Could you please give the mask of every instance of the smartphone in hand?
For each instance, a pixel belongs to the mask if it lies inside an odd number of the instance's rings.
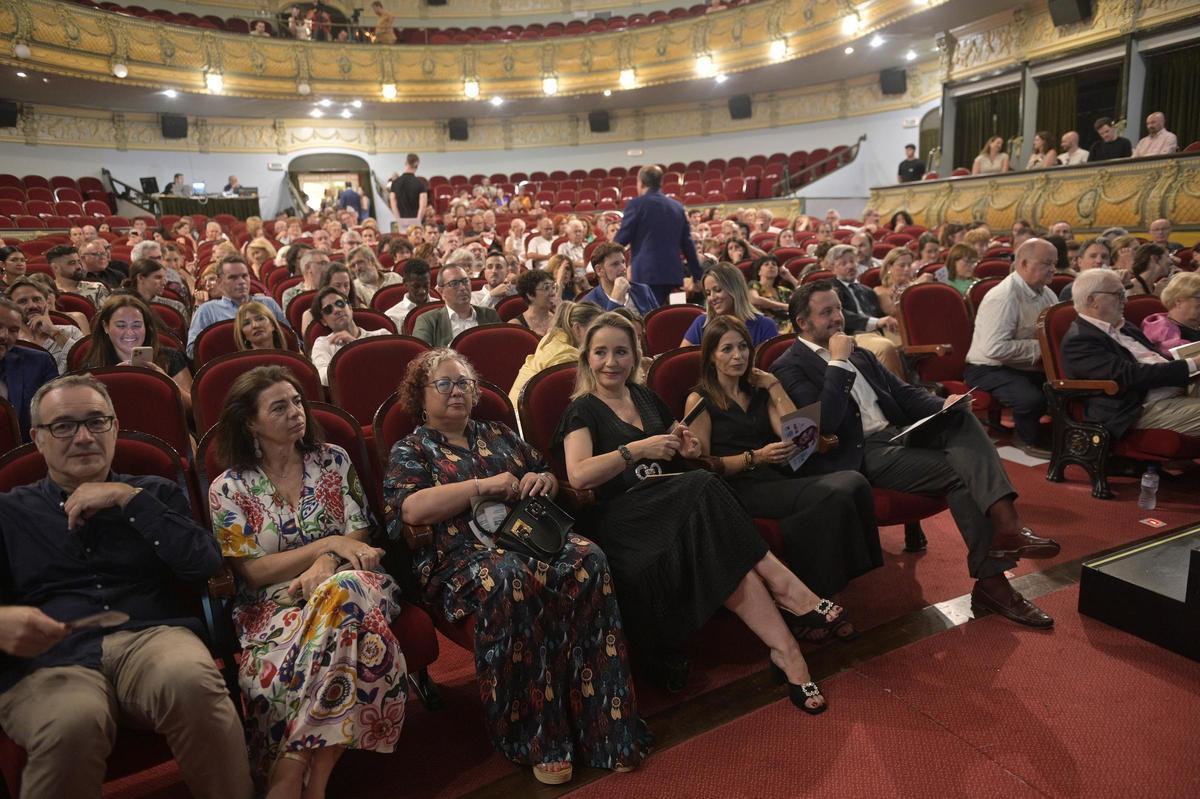
[[[146,368],[150,368],[153,356],[153,347],[141,346],[139,347],[134,347],[132,351],[131,362],[131,366]]]

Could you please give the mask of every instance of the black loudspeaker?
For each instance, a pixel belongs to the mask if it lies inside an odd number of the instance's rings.
[[[729,98],[728,105],[731,118],[735,120],[742,119],[749,119],[752,115],[752,110],[751,97],[748,95],[736,95]]]
[[[609,113],[605,110],[596,110],[589,113],[588,117],[590,130],[593,133],[602,133],[610,131],[610,120]]]
[[[13,128],[17,126],[19,115],[19,107],[16,102],[8,101],[0,101],[0,128]]]
[[[447,0],[427,0],[427,6],[444,6],[447,4]]]
[[[186,116],[178,115],[163,114],[161,118],[161,130],[163,138],[168,139],[186,139],[188,135],[188,120]]]
[[[1053,23],[1056,27],[1080,22],[1089,19],[1092,15],[1092,0],[1049,0],[1048,6]]]
[[[905,69],[901,68],[884,69],[880,73],[880,87],[883,95],[902,95],[906,93],[907,89],[907,74]]]
[[[448,124],[449,138],[454,141],[466,141],[469,137],[469,133],[467,120],[462,118],[455,118],[449,120]]]

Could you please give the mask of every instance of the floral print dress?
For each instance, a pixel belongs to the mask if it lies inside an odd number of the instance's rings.
[[[601,768],[638,765],[644,757],[648,734],[639,718],[627,657],[627,645],[605,554],[588,539],[571,534],[561,554],[552,563],[482,544],[469,526],[469,512],[465,511],[433,526],[433,544],[413,554],[414,568],[428,604],[452,622],[474,615],[476,676],[491,740],[496,749],[513,762],[529,765],[566,761]],[[548,466],[540,454],[503,424],[468,421],[466,449],[451,444],[441,432],[422,426],[392,447],[384,490],[390,537],[400,539],[402,502],[417,490],[510,472],[519,480],[526,472],[545,472]]]
[[[328,577],[307,601],[288,596],[290,580],[253,589],[241,583],[232,616],[243,649],[239,680],[247,705],[251,763],[261,780],[281,752],[340,746],[383,752],[393,751],[403,725],[406,694],[406,663],[388,623],[400,613],[401,591],[387,574],[347,569]],[[373,525],[359,481],[345,449],[325,444],[304,456],[302,490],[298,508],[291,507],[260,468],[226,470],[212,484],[209,497],[214,529],[226,558],[255,558],[292,549],[329,536],[365,529]]]

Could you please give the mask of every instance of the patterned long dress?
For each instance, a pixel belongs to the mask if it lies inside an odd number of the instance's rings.
[[[427,601],[452,622],[474,614],[476,675],[492,743],[501,754],[519,764],[568,761],[601,768],[638,765],[645,755],[644,740],[628,665],[626,640],[605,554],[588,539],[572,534],[560,556],[549,563],[506,550],[488,548],[474,536],[465,511],[434,526],[433,544],[413,554],[414,568]],[[519,479],[528,472],[548,469],[541,455],[503,424],[470,421],[466,429],[467,449],[453,445],[438,431],[422,426],[392,448],[384,489],[390,536],[400,538],[402,502],[411,494],[421,489],[509,472]]]
[[[347,569],[329,576],[306,602],[287,595],[290,580],[254,589],[240,585],[232,617],[243,648],[239,682],[247,703],[251,763],[261,780],[281,751],[297,751],[338,745],[381,752],[393,752],[403,723],[406,697],[406,664],[398,643],[388,625],[400,612],[401,591],[387,574]],[[226,558],[255,558],[293,549],[328,536],[369,528],[373,523],[357,476],[346,452],[333,444],[304,455],[303,484],[299,507],[293,508],[279,495],[270,479],[258,468],[226,470],[212,483],[209,498],[215,532]]]

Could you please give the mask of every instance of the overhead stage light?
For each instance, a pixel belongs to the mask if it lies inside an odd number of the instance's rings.
[[[393,83],[386,83],[381,85],[381,93],[384,98],[389,100],[397,98],[397,86]]]
[[[208,90],[211,93],[217,94],[222,92],[223,88],[223,76],[219,73],[211,72],[206,74],[205,79]]]
[[[787,53],[787,44],[786,39],[775,39],[771,44],[769,54],[771,59],[775,61],[783,60]]]

